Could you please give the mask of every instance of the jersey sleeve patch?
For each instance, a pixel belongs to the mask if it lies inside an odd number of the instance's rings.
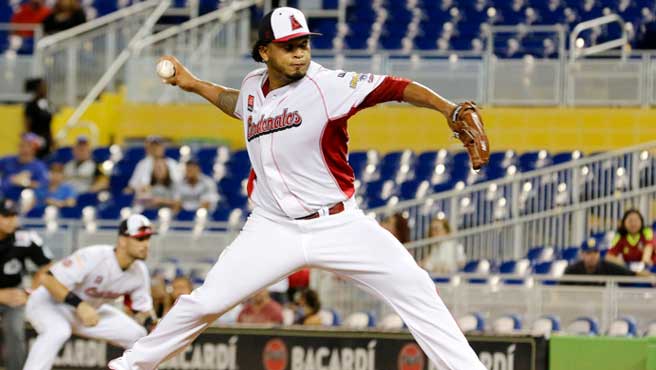
[[[43,240],[37,233],[33,231],[20,230],[15,232],[15,247],[29,247],[33,245],[39,246],[43,246]]]

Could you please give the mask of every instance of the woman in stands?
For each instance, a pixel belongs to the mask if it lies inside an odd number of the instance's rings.
[[[178,185],[172,180],[166,160],[162,157],[154,160],[150,185],[138,190],[136,197],[137,207],[144,209],[157,209],[162,207],[175,208],[176,204],[174,197],[175,187]]]
[[[298,307],[297,317],[294,324],[298,324],[311,326],[322,325],[322,321],[319,312],[321,308],[321,304],[317,292],[311,289],[306,289],[299,293],[296,303]]]
[[[463,246],[455,240],[446,240],[429,246],[428,255],[420,261],[420,266],[430,272],[436,274],[444,274],[453,273],[464,266],[466,259]],[[436,217],[431,221],[428,238],[441,237],[449,235],[451,231],[448,221],[443,217]]]
[[[638,210],[634,209],[629,209],[623,216],[620,226],[608,252],[606,258],[607,261],[623,265],[634,262],[642,262],[647,266],[653,265],[656,260],[653,250],[654,243],[653,238],[653,230],[645,225],[644,218]]]

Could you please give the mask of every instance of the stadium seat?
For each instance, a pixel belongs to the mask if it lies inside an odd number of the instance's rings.
[[[335,310],[331,309],[323,309],[319,311],[320,318],[321,316],[321,321],[323,326],[338,326],[341,324],[339,315]]]
[[[564,332],[571,335],[594,336],[599,335],[599,326],[597,320],[593,318],[589,317],[579,317],[567,326]]]
[[[504,335],[513,334],[519,332],[522,328],[522,324],[521,320],[518,315],[514,314],[508,314],[500,317],[496,319],[492,322],[492,330],[495,334]]]
[[[528,259],[522,259],[517,261],[515,260],[511,260],[502,262],[499,266],[499,274],[510,274],[514,275],[525,276],[529,273],[530,269],[530,263]],[[522,279],[504,279],[503,282],[504,284],[513,285],[521,284],[525,281]]]
[[[392,313],[383,317],[377,326],[382,329],[392,330],[396,330],[401,329],[406,327],[403,321],[400,316],[394,313]]]
[[[459,327],[464,333],[481,332],[485,331],[485,321],[482,314],[477,312],[473,312],[460,317],[456,320]]]
[[[535,246],[528,250],[526,258],[530,261],[532,265],[539,263],[553,260],[554,253],[554,249],[550,247],[539,246]]]
[[[290,325],[294,324],[295,318],[295,314],[293,310],[288,307],[284,307],[282,311],[283,321],[283,325]]]
[[[617,337],[633,337],[637,336],[637,326],[635,318],[626,316],[615,320],[611,323],[608,329],[607,334],[608,336]]]
[[[571,247],[567,247],[561,250],[560,254],[560,258],[564,260],[568,261],[568,263],[572,263],[576,261],[578,259],[579,251],[579,247],[575,246]]]
[[[531,336],[543,336],[548,338],[552,333],[560,331],[560,321],[557,316],[551,315],[547,315],[539,318],[533,322],[531,329]]]
[[[352,329],[363,329],[369,327],[375,327],[375,318],[372,313],[362,312],[356,312],[352,313],[345,318],[342,325],[345,327]]]
[[[653,321],[648,324],[644,334],[645,337],[656,337],[656,321]]]

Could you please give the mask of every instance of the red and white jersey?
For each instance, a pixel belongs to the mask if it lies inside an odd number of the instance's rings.
[[[327,69],[312,61],[306,76],[298,81],[268,92],[268,76],[266,68],[256,70],[248,74],[243,81],[234,115],[242,119],[248,151],[253,170],[249,179],[249,196],[256,206],[274,214],[291,218],[300,218],[316,212],[320,208],[333,205],[351,198],[355,192],[353,171],[348,162],[348,144],[347,119],[359,110],[383,102],[402,99],[404,89],[410,81],[386,76]]]
[[[111,302],[117,298],[128,294],[132,303],[131,308],[135,311],[150,311],[153,306],[150,291],[150,279],[147,267],[143,261],[134,261],[127,270],[122,270],[115,255],[113,246],[105,245],[99,245],[83,248],[53,265],[50,270],[56,279],[82,299],[96,308],[105,303]]]

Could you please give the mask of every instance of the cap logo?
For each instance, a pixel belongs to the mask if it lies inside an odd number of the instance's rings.
[[[290,15],[291,29],[293,31],[303,28],[301,24],[298,22],[294,16],[295,15]]]

